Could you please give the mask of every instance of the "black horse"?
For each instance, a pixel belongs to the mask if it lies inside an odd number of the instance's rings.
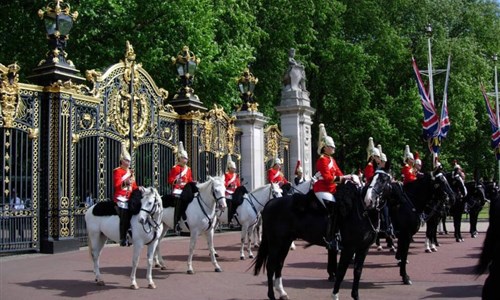
[[[475,191],[474,187],[470,185],[467,186],[464,182],[463,179],[457,169],[451,172],[446,174],[447,179],[451,187],[455,194],[455,200],[453,203],[449,203],[449,211],[453,219],[454,229],[454,236],[457,242],[462,242],[464,241],[461,235],[461,229],[462,215],[464,212],[465,203],[470,191],[471,192],[474,193]]]
[[[386,198],[389,209],[389,213],[397,239],[397,244],[396,259],[399,260],[400,271],[400,275],[404,284],[412,284],[409,276],[406,270],[406,265],[410,243],[414,234],[419,230],[422,219],[426,219],[436,213],[436,209],[447,199],[453,198],[454,194],[445,177],[440,170],[435,172],[427,173],[422,177],[413,182],[407,183],[403,188],[399,182],[393,182],[389,175],[381,173],[375,176],[373,181],[387,182],[391,182],[391,188],[390,193],[384,193],[383,197]],[[439,219],[436,218],[434,222],[436,230]]]
[[[486,234],[481,255],[477,266],[475,267],[474,272],[478,275],[484,274],[488,268],[489,270],[489,274],[485,281],[482,292],[482,300],[489,300],[498,299],[498,295],[500,294],[500,287],[498,284],[500,281],[500,196],[496,187],[492,185],[491,187],[487,186],[487,193],[489,200],[490,198],[489,225]]]
[[[255,276],[259,274],[264,265],[267,273],[268,285],[268,299],[275,299],[273,284],[279,294],[279,299],[289,299],[283,287],[282,282],[282,269],[292,241],[298,238],[303,239],[312,245],[327,246],[324,240],[328,223],[327,212],[312,191],[305,195],[298,194],[270,200],[262,212],[263,226],[263,232],[262,241],[256,258],[253,263]],[[358,299],[359,281],[363,265],[369,246],[373,243],[376,232],[377,217],[370,219],[363,208],[360,191],[353,182],[338,185],[336,194],[337,204],[339,208],[339,225],[342,238],[342,250],[338,269],[336,259],[337,252],[333,250],[328,250],[328,265],[327,269],[330,280],[335,279],[334,293],[338,293],[339,287],[354,253],[356,253],[354,268],[354,281],[351,294],[354,299]]]
[[[475,187],[476,193],[471,194],[465,201],[467,206],[467,211],[469,215],[470,230],[469,231],[472,238],[476,238],[478,234],[477,227],[478,217],[485,204],[489,198],[487,195],[487,190],[491,192],[494,187],[494,183],[491,182],[485,183],[479,180],[468,184]]]

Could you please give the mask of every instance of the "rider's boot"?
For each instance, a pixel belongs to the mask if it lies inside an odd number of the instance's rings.
[[[336,232],[338,231],[337,224],[337,219],[335,206],[335,202],[328,201],[327,207],[329,214],[328,219],[328,223],[327,228],[326,237],[324,237],[324,242],[325,240],[327,250],[336,250],[336,251],[340,250],[339,244],[340,240],[340,234]]]

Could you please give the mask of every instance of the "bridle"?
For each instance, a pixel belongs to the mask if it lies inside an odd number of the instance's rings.
[[[159,228],[162,223],[161,218],[162,220],[163,209],[161,208],[160,201],[155,194],[155,201],[149,210],[144,209],[141,204],[141,211],[146,212],[147,216],[146,222],[141,222],[144,232],[148,234],[154,232],[153,239],[144,245],[148,245],[156,239],[158,234]],[[150,228],[145,228],[147,224]]]
[[[210,229],[212,227],[214,216],[215,218],[216,214],[215,210],[209,216],[207,212],[204,207],[204,206],[208,209],[212,210],[214,208],[212,208],[202,199],[201,192],[199,192],[196,196],[197,201],[203,213],[208,220],[208,226],[206,230],[206,231]],[[218,197],[216,193],[217,191],[213,180],[212,178],[211,187],[211,193],[214,200],[215,198],[215,203],[217,204],[221,201],[225,199],[225,192],[222,192],[220,197]],[[221,215],[223,211],[224,210],[221,210]]]

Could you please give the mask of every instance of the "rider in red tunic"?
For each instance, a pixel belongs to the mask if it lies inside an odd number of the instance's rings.
[[[281,171],[281,166],[282,162],[280,158],[276,158],[272,167],[267,172],[267,178],[269,183],[277,183],[280,187],[288,183],[287,179],[286,179]]]
[[[224,174],[226,191],[226,197],[228,208],[228,223],[232,226],[232,219],[234,215],[236,209],[236,205],[232,201],[232,196],[234,192],[241,184],[239,176],[236,172],[236,164],[232,160],[230,153],[228,156],[227,168],[227,172]]]
[[[113,201],[115,202],[120,221],[120,246],[125,246],[129,245],[126,237],[126,233],[130,226],[130,220],[131,216],[128,207],[128,203],[132,191],[138,189],[133,172],[130,168],[131,160],[131,156],[123,145],[120,160],[120,167],[113,170],[113,176],[114,192]]]
[[[179,198],[185,185],[193,181],[191,169],[187,164],[188,160],[188,154],[184,149],[182,141],[178,143],[179,145],[177,156],[177,164],[172,167],[169,173],[168,179],[168,183],[172,185],[172,194],[178,199],[176,205],[174,216],[174,227],[177,227],[179,220],[181,216],[181,206],[182,204]],[[178,231],[178,228],[174,228]]]
[[[402,167],[401,172],[403,179],[403,185],[416,180],[417,178],[416,173],[414,167],[414,157],[412,153],[411,154],[410,149],[408,145],[406,145],[404,155],[405,165]]]
[[[338,248],[338,242],[335,236],[338,228],[337,227],[336,201],[334,195],[336,191],[337,184],[346,180],[352,179],[351,175],[344,175],[338,166],[335,160],[332,156],[335,151],[335,145],[333,139],[327,135],[323,124],[319,124],[320,131],[318,151],[320,155],[316,163],[316,168],[317,172],[315,176],[318,180],[313,184],[313,189],[318,200],[327,208],[329,216],[328,221],[328,225],[326,237],[324,238],[328,249]]]

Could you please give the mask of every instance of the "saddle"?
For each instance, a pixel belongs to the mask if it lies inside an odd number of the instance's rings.
[[[98,216],[107,216],[118,215],[116,210],[115,207],[115,203],[112,201],[101,201],[103,202],[98,202],[94,207],[92,213],[93,211],[93,215]]]

